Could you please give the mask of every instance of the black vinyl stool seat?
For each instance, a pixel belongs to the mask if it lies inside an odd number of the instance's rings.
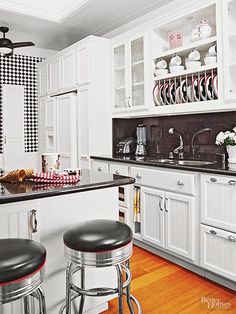
[[[133,249],[133,236],[132,231],[128,225],[117,221],[102,219],[104,220],[93,220],[82,222],[65,232],[63,237],[65,250],[65,255],[68,261],[66,276],[66,304],[60,309],[62,314],[65,308],[67,314],[71,314],[71,301],[77,297],[81,297],[79,313],[83,313],[84,302],[85,296],[105,296],[118,293],[119,299],[119,314],[123,313],[123,295],[126,294],[127,302],[129,307],[130,313],[134,313],[132,301],[135,303],[138,309],[138,313],[143,313],[137,299],[130,294],[130,289],[131,275],[129,265],[129,258],[131,257]],[[96,268],[101,267],[107,267],[114,266],[117,272],[118,288],[109,288],[85,289],[85,267],[92,267]],[[81,288],[72,283],[72,276],[76,271],[81,271]],[[123,271],[126,275],[126,279],[123,283]]]
[[[40,285],[45,277],[44,268],[46,257],[46,250],[42,245],[34,241],[27,239],[12,238],[10,239],[0,239],[0,304],[11,302],[20,298],[24,298],[25,313],[29,313],[29,301],[28,296],[31,294],[39,300],[40,304],[40,313],[45,313],[45,299]]]

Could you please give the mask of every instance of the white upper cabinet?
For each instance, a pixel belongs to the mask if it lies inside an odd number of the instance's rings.
[[[89,45],[83,45],[85,46],[78,47],[75,52],[76,56],[76,84],[79,86],[90,83],[89,66]]]
[[[128,39],[123,42],[115,43],[112,48],[113,71],[113,106],[114,112],[131,111],[141,110],[146,109],[147,105],[146,92],[146,66],[145,61],[147,58],[147,40],[145,34],[141,34],[131,39]]]
[[[61,56],[61,70],[62,68],[61,75],[61,86],[62,90],[66,90],[74,88],[76,84],[76,77],[75,58],[75,51],[73,50],[67,52]]]
[[[224,39],[223,37],[224,49],[224,76],[225,84],[224,95],[226,100],[236,100],[236,78],[235,74],[236,70],[236,0],[226,0],[222,2],[222,13],[223,27],[223,31]]]
[[[62,58],[58,57],[57,58],[50,60],[48,64],[49,82],[49,93],[56,93],[60,91],[61,87],[61,59]]]
[[[47,95],[48,91],[48,68],[47,70],[48,65],[45,61],[38,69],[38,92],[40,96],[44,96]]]

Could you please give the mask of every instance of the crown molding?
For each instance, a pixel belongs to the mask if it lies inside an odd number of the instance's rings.
[[[13,12],[17,14],[24,15],[41,19],[49,21],[49,22],[60,23],[64,22],[67,18],[73,14],[78,10],[89,2],[89,0],[74,0],[71,4],[67,5],[61,9],[56,13],[53,11],[49,10],[46,8],[39,8],[32,5],[26,5],[23,3],[14,3],[14,1],[4,0],[0,0],[0,10],[2,11]]]

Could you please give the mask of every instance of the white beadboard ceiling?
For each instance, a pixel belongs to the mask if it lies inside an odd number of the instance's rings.
[[[25,40],[34,41],[38,47],[53,49],[61,49],[91,34],[101,36],[106,33],[142,15],[169,3],[174,0],[0,0],[0,21],[1,25],[10,27],[10,31],[8,37],[14,40]]]

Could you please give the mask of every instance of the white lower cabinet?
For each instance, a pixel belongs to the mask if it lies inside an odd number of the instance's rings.
[[[143,239],[156,245],[163,248],[164,246],[164,219],[163,208],[164,192],[154,189],[143,187],[141,187],[141,235]]]
[[[201,266],[217,274],[227,278],[233,281],[236,281],[236,234],[212,227],[203,225],[201,225]]]
[[[36,231],[36,227],[34,224],[35,213],[37,217],[37,204],[33,201],[26,201],[28,202],[13,203],[2,205],[1,204],[0,222],[0,238],[25,238],[32,239],[38,241],[38,235]],[[18,300],[13,302],[2,305],[0,305],[0,314],[23,314],[23,304],[22,300]],[[37,311],[37,307],[35,304],[35,314]]]
[[[166,192],[151,188],[141,187],[141,235],[143,239],[147,241],[190,260],[195,261],[195,239],[196,227],[195,216],[194,199],[193,197]]]
[[[195,261],[195,246],[196,228],[195,199],[194,197],[171,193],[166,192],[165,195],[164,205],[165,217],[165,248],[170,251],[193,261]]]
[[[109,172],[109,164],[106,162],[101,161],[97,161],[93,160],[92,163],[92,170],[94,171],[105,172]]]
[[[236,196],[236,182],[235,177],[229,176],[205,175],[201,175],[201,197],[202,201],[201,206],[201,222],[205,224],[231,231],[236,233],[236,216],[235,212]]]

